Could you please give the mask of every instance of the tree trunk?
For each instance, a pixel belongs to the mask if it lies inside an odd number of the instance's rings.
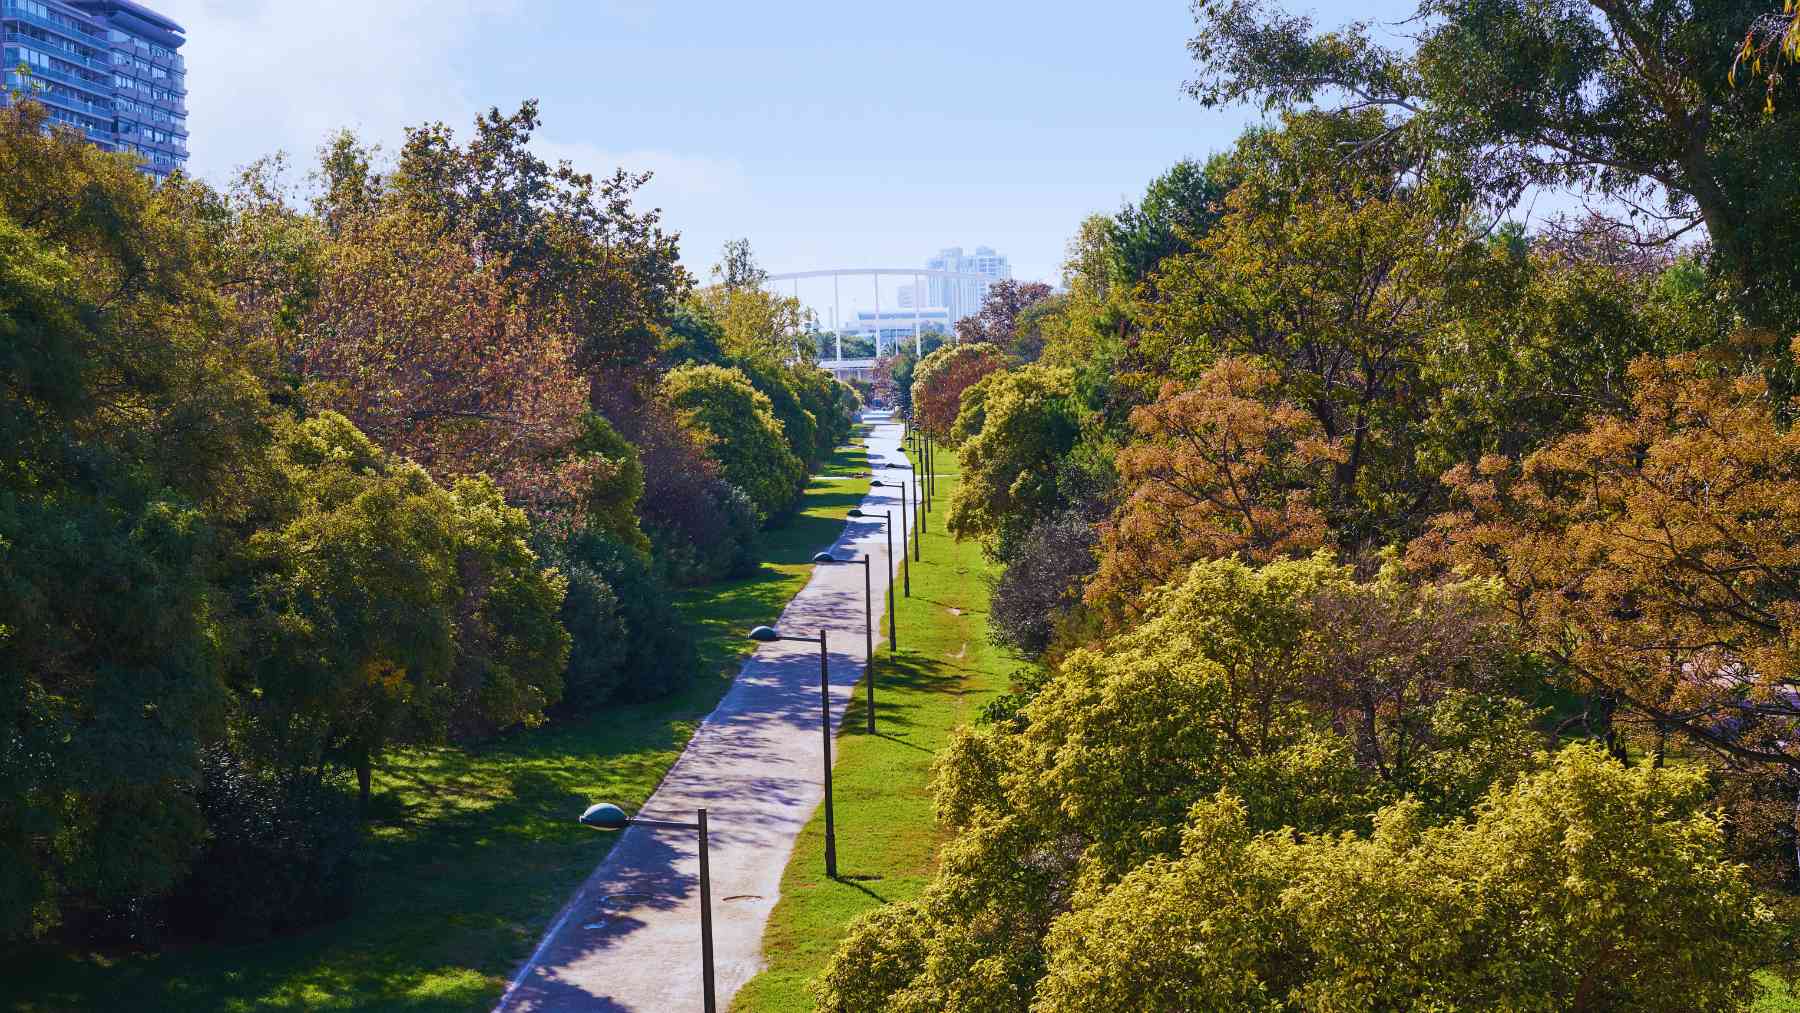
[[[356,764],[356,769],[359,791],[359,809],[362,815],[366,817],[371,796],[372,776],[372,761],[369,753],[365,752],[358,757]]]

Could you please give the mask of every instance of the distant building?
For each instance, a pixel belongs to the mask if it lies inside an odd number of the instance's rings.
[[[131,0],[0,0],[0,63],[5,73],[0,104],[10,103],[13,92],[30,95],[45,105],[54,121],[82,131],[88,139],[107,150],[135,152],[145,160],[144,171],[160,178],[185,165],[188,156],[185,63],[178,50],[187,41],[181,25]]]
[[[859,311],[838,329],[846,337],[857,337],[875,340],[879,355],[891,351],[899,342],[912,342],[916,333],[921,335],[929,332],[950,333],[953,322],[947,309],[942,307],[920,307],[879,311]]]
[[[961,247],[946,248],[927,262],[927,269],[976,275],[976,278],[962,279],[926,278],[927,305],[948,309],[952,322],[976,315],[992,282],[1012,278],[1012,272],[1008,258],[988,246],[977,247],[973,255],[965,255]]]

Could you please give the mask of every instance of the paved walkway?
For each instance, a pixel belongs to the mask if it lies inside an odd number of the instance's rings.
[[[823,799],[817,645],[784,642],[760,646],[640,812],[648,818],[693,822],[696,807],[708,807],[717,989],[720,1009],[761,966],[761,938],[796,837]],[[516,974],[497,1011],[631,1011],[673,1013],[702,1009],[697,850],[693,832],[630,827],[553,922],[534,955]],[[866,664],[862,566],[820,566],[782,614],[777,628],[794,636],[827,630],[833,720],[841,724],[846,706]],[[880,522],[851,521],[832,550],[840,557],[871,555],[877,643],[883,642],[887,543]],[[901,426],[874,415],[868,455],[878,477],[909,474],[880,470],[882,461],[905,461],[898,448]],[[861,508],[899,513],[898,489],[874,489]],[[596,834],[597,851],[609,842]]]

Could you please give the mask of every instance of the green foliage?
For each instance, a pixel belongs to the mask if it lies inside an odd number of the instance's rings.
[[[1411,794],[1429,799],[1413,808],[1422,824],[1451,823],[1495,783],[1505,784],[1537,763],[1531,712],[1507,701],[1507,642],[1487,584],[1414,590],[1391,565],[1376,581],[1362,582],[1322,557],[1252,568],[1233,560],[1195,566],[1184,581],[1154,593],[1141,623],[1097,648],[1071,652],[1012,719],[962,731],[939,757],[934,785],[940,823],[957,834],[941,855],[940,875],[904,912],[874,917],[855,926],[816,984],[824,1009],[1024,1008],[1057,955],[1045,945],[1059,918],[1100,898],[1145,863],[1177,858],[1189,812],[1224,790],[1238,796],[1251,831],[1291,829],[1312,833],[1367,829],[1377,809]],[[1365,642],[1344,657],[1350,629],[1365,630]],[[1470,707],[1495,715],[1492,723],[1463,716]]]
[[[779,421],[789,450],[807,471],[819,459],[818,448],[821,426],[816,414],[804,404],[798,388],[796,371],[783,366],[763,366],[752,360],[734,362],[734,367],[747,378],[753,387],[767,398],[775,418]]]
[[[1009,558],[1033,526],[1065,510],[1070,505],[1059,476],[1081,432],[1081,417],[1074,394],[1072,371],[1035,365],[991,374],[965,391],[957,423],[958,431],[970,434],[957,453],[964,478],[952,498],[947,526],[956,536],[984,539],[999,558]]]
[[[1449,0],[1420,0],[1414,45],[1396,49],[1380,42],[1368,21],[1316,33],[1311,19],[1288,14],[1258,0],[1207,0],[1194,6],[1199,30],[1189,46],[1201,69],[1189,92],[1209,105],[1254,100],[1266,110],[1324,102],[1385,109],[1393,116],[1391,147],[1451,160],[1487,204],[1503,214],[1534,183],[1573,187],[1633,209],[1606,227],[1631,229],[1649,211],[1652,242],[1703,225],[1712,243],[1712,263],[1751,322],[1786,329],[1795,324],[1799,276],[1792,268],[1796,201],[1800,201],[1800,108],[1792,79],[1765,95],[1731,85],[1737,39],[1749,40],[1769,25],[1770,3],[1752,0],[1674,7],[1658,0],[1604,4],[1494,4]]]
[[[559,698],[570,639],[557,620],[566,584],[558,574],[541,569],[525,542],[530,530],[522,512],[506,505],[497,487],[485,479],[466,479],[446,491],[415,465],[391,460],[342,417],[328,413],[287,427],[274,458],[285,487],[269,522],[246,542],[245,578],[251,638],[260,647],[247,657],[239,693],[257,730],[249,742],[288,769],[314,765],[329,755],[355,765],[366,789],[372,758],[391,741],[434,742],[534,721]]]
[[[1703,774],[1621,766],[1597,749],[1577,746],[1559,754],[1551,768],[1489,795],[1467,820],[1429,828],[1414,803],[1398,802],[1375,815],[1372,834],[1296,838],[1286,832],[1256,835],[1242,803],[1227,795],[1194,806],[1178,859],[1147,862],[1100,896],[1084,897],[1053,929],[1047,946],[1049,970],[1032,1009],[1081,1010],[1111,1005],[1133,1008],[1380,1009],[1427,1008],[1739,1010],[1770,939],[1771,917],[1752,895],[1738,868],[1723,860],[1724,829],[1703,811]]]
[[[1129,287],[1150,278],[1164,259],[1190,249],[1220,219],[1228,187],[1220,181],[1221,167],[1183,159],[1147,186],[1143,199],[1135,205],[1128,204],[1107,222],[1111,280]]]
[[[185,937],[250,941],[332,920],[348,913],[354,901],[359,848],[363,831],[354,800],[337,776],[323,776],[315,770],[276,775],[216,746],[206,751],[202,777],[196,796],[209,832],[188,876],[167,901],[169,929]]]
[[[612,701],[638,702],[667,696],[684,688],[696,663],[692,641],[667,591],[642,554],[621,544],[607,532],[589,528],[543,545],[543,554],[569,582],[569,593],[562,603],[561,620],[573,640],[564,682],[564,700],[571,709],[585,711]]]
[[[645,488],[644,471],[638,450],[601,416],[589,412],[582,420],[582,432],[573,449],[580,459],[585,482],[584,507],[580,515],[586,525],[607,534],[620,543],[642,553],[648,553],[652,544],[640,527],[637,512]]]
[[[210,254],[192,214],[196,193],[179,185],[152,189],[126,160],[106,155],[66,131],[44,134],[42,108],[28,103],[0,113],[0,404],[0,689],[7,708],[0,735],[0,936],[32,935],[63,925],[77,932],[107,913],[135,909],[179,880],[206,827],[191,795],[204,743],[219,736],[225,716],[223,601],[212,584],[221,533],[214,514],[233,510],[245,489],[226,486],[229,477],[252,472],[266,406],[245,363],[252,351],[211,340],[224,308],[207,286]]]
[[[678,411],[684,425],[699,436],[712,458],[720,465],[726,479],[749,494],[764,524],[785,514],[798,497],[805,473],[802,463],[789,447],[787,438],[768,397],[755,389],[742,371],[709,365],[683,367],[670,371],[662,380],[662,393]]]

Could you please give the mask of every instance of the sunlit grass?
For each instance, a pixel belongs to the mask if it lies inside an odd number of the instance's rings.
[[[360,1010],[459,1011],[489,1009],[554,914],[603,855],[606,842],[571,819],[591,800],[608,799],[633,808],[647,798],[734,677],[738,660],[753,645],[741,634],[755,623],[769,621],[807,580],[811,555],[838,537],[847,511],[866,495],[867,480],[848,477],[867,466],[860,446],[837,453],[812,483],[797,516],[762,539],[762,572],[747,579],[685,592],[678,603],[699,637],[701,669],[683,693],[651,704],[611,707],[600,713],[506,736],[473,750],[441,748],[407,750],[388,756],[376,772],[370,831],[358,905],[350,918],[303,933],[255,944],[170,947],[160,952],[74,953],[35,946],[0,958],[0,1005],[29,1013],[80,1010]]]
[[[733,1009],[761,1013],[813,1009],[807,982],[823,966],[854,916],[881,904],[915,898],[932,876],[942,836],[935,824],[928,786],[930,762],[956,726],[971,722],[983,704],[1005,688],[1017,662],[987,642],[988,563],[974,543],[958,545],[943,533],[942,522],[953,481],[954,464],[948,452],[939,455],[936,507],[929,518],[933,530],[923,539],[924,561],[912,567],[912,598],[901,598],[897,613],[901,650],[895,655],[882,648],[876,657],[877,735],[867,735],[861,687],[839,734],[833,780],[840,879],[833,881],[823,875],[823,817],[816,814],[803,832],[782,880],[781,895],[763,939],[767,968],[738,992]]]

